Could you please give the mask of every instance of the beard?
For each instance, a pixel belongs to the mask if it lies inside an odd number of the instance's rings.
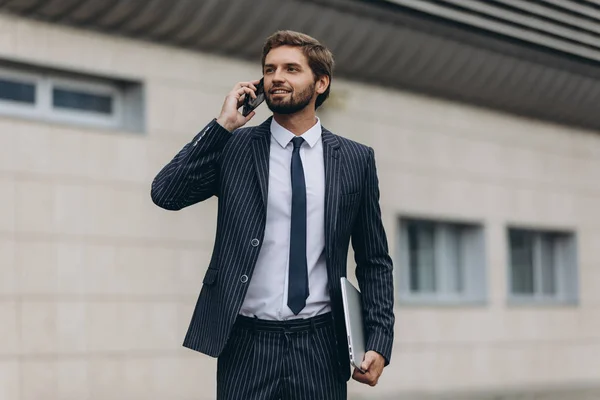
[[[273,100],[270,93],[265,93],[265,100],[269,109],[274,113],[279,114],[293,114],[302,110],[309,105],[315,92],[315,83],[314,82],[296,96],[295,92],[291,92],[289,99],[281,99]]]

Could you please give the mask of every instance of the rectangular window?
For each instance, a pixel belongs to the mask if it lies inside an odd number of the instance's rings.
[[[528,294],[534,293],[533,270],[534,270],[533,249],[533,233],[521,231],[513,231],[510,235],[511,254],[512,280],[513,293]]]
[[[485,266],[482,229],[480,225],[442,222],[420,219],[400,219],[400,228],[400,298],[403,303],[433,302],[438,303],[442,302],[454,303],[485,301]]]
[[[0,99],[3,100],[25,103],[34,104],[36,100],[35,95],[35,84],[14,79],[0,77]]]
[[[509,270],[510,282],[510,296],[512,300],[528,302],[535,301],[567,302],[576,301],[578,294],[578,284],[575,249],[575,239],[573,234],[569,233],[510,228],[508,234],[510,257],[510,266]]]
[[[57,108],[61,108],[111,115],[113,112],[113,97],[109,95],[102,95],[89,92],[80,91],[65,89],[58,87],[53,88],[53,106]]]
[[[434,232],[434,225],[430,223],[409,222],[407,225],[407,231],[410,255],[409,259],[410,271],[410,288],[412,292],[435,292],[436,288],[435,259]]]
[[[0,62],[0,115],[11,115],[57,122],[142,132],[144,128],[143,91],[140,83],[106,78],[40,68],[22,64],[6,63]]]

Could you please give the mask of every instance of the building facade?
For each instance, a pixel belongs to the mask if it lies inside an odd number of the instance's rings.
[[[600,157],[599,113],[594,114],[600,69],[582,55],[545,54],[541,47],[504,49],[502,40],[490,37],[488,49],[479,43],[482,35],[440,37],[430,31],[406,62],[376,51],[353,66],[347,61],[369,49],[369,40],[357,43],[358,51],[331,32],[317,29],[319,18],[349,16],[370,27],[371,19],[360,20],[342,1],[328,8],[319,1],[290,1],[278,6],[287,13],[301,9],[317,15],[304,31],[336,45],[341,77],[333,80],[332,96],[318,114],[329,130],[374,147],[380,183],[382,212],[396,272],[396,340],[392,362],[375,389],[350,382],[350,398],[410,399],[425,398],[479,399],[510,398],[536,393],[546,399],[600,398]],[[182,47],[170,43],[168,26],[162,26],[164,39],[130,37],[117,29],[140,33],[149,26],[141,19],[118,20],[107,7],[103,13],[85,1],[9,1],[0,15],[0,315],[0,400],[130,399],[214,399],[216,361],[181,347],[213,245],[217,211],[215,199],[174,213],[153,206],[149,194],[152,177],[219,111],[225,95],[236,82],[261,76],[258,54],[234,56],[236,43],[220,41],[218,35],[204,39],[227,47],[224,53],[213,52],[207,43]],[[259,49],[269,30],[256,35],[246,28],[238,43]],[[380,12],[413,17],[406,9],[372,9],[374,21]],[[251,124],[258,124],[270,115],[263,105]],[[213,9],[198,8],[211,20],[219,7],[208,0]],[[456,58],[422,60],[431,51],[441,57],[450,52]],[[379,74],[370,61],[388,57]],[[272,9],[275,3],[258,1],[254,7]],[[398,38],[399,50],[410,52],[410,46]],[[349,254],[348,272],[352,277],[354,264]],[[503,75],[506,87],[494,86]]]

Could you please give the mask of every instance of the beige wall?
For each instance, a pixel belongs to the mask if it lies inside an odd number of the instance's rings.
[[[12,118],[0,118],[0,380],[0,399],[16,400],[123,399],[214,399],[215,361],[181,347],[212,246],[216,216],[215,200],[175,213],[159,209],[150,202],[149,185],[156,172],[219,111],[224,95],[237,80],[253,79],[261,73],[258,65],[0,15],[0,58],[87,72],[142,79],[146,88],[147,134],[98,130]],[[335,103],[321,118],[330,130],[375,147],[382,192],[381,202],[392,253],[396,252],[397,215],[420,215],[482,222],[485,226],[489,302],[481,307],[397,307],[397,337],[394,358],[376,390],[350,383],[350,390],[357,398],[370,391],[377,398],[396,393],[463,391],[600,384],[600,228],[600,139],[598,135],[415,95],[334,80]],[[579,307],[507,307],[505,224],[514,222],[535,226],[576,230],[581,283]],[[262,106],[257,122],[269,115]]]
[[[331,129],[375,146],[382,192],[382,206],[393,254],[397,254],[395,235],[398,215],[435,217],[483,223],[485,228],[489,302],[486,306],[444,307],[397,307],[397,337],[393,362],[387,370],[381,387],[392,392],[396,387],[410,392],[423,390],[436,392],[479,390],[500,391],[522,388],[600,385],[600,255],[600,211],[597,206],[600,195],[600,135],[566,128],[432,99],[354,85],[343,88],[350,96],[341,113],[323,118]],[[580,276],[580,305],[575,307],[529,306],[507,306],[506,266],[507,262],[506,225],[512,223],[534,227],[572,230],[577,233]]]

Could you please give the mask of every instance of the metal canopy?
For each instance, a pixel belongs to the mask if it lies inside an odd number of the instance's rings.
[[[490,0],[483,1],[461,0],[387,0],[393,3],[475,28],[491,32],[583,58],[600,62],[600,2],[596,0]]]
[[[281,0],[0,0],[0,10],[28,17],[196,50],[212,52],[258,61],[264,39],[278,29],[291,29],[306,32],[324,42],[333,52],[336,59],[336,75],[384,86],[416,91],[529,116],[592,129],[600,130],[600,112],[596,109],[600,99],[600,39],[600,7],[592,7],[592,1],[547,0]]]

